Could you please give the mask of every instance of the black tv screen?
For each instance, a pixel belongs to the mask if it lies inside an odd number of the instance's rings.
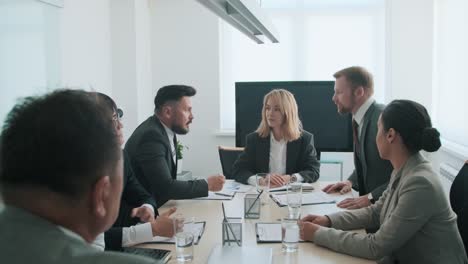
[[[332,100],[334,92],[334,81],[292,81],[290,82],[237,82],[235,85],[236,109],[236,146],[241,147],[245,146],[245,141],[246,135],[256,130],[260,123],[264,96],[271,90],[282,88],[287,90],[293,93],[297,102],[299,111],[299,115],[305,130],[311,132],[314,136],[316,150],[322,152],[353,152],[353,143],[351,119],[351,114],[342,115],[337,112],[336,106]]]

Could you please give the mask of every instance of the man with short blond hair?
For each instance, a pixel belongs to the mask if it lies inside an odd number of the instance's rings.
[[[326,186],[323,190],[326,192],[332,192],[339,191],[344,194],[353,188],[359,191],[360,197],[345,199],[337,205],[340,207],[351,209],[356,209],[368,206],[378,200],[387,186],[392,171],[392,167],[389,161],[381,159],[376,145],[377,121],[385,105],[377,104],[372,96],[374,92],[373,79],[372,74],[368,72],[364,67],[354,66],[337,71],[333,76],[336,78],[335,87],[335,92],[332,99],[336,105],[339,113],[344,114],[351,113],[353,118],[354,158],[355,169],[346,181],[340,182]]]

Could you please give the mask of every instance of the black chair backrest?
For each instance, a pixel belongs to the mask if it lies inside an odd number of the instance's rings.
[[[457,222],[458,228],[464,244],[464,245],[468,255],[468,191],[468,160],[461,169],[455,178],[450,189],[450,200],[451,206],[453,210],[457,215]]]
[[[232,170],[233,165],[242,151],[243,151],[243,148],[226,147],[220,146],[219,145],[218,149],[223,173],[227,180],[228,179],[233,179]]]

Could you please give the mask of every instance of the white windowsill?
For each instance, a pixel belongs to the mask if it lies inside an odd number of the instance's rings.
[[[38,0],[36,1],[42,2],[46,4],[47,4],[61,8],[65,7],[64,6],[64,0]]]
[[[219,129],[214,132],[214,135],[217,137],[235,137],[235,130],[229,130]]]
[[[468,147],[459,144],[449,140],[442,138],[441,137],[442,145],[441,150],[459,159],[464,160],[462,161],[468,160]]]

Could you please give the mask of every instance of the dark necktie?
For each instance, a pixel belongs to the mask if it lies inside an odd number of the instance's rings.
[[[174,161],[175,166],[174,171],[175,171],[174,173],[176,176],[177,172],[178,159],[177,154],[177,140],[176,135],[174,132],[173,140],[175,155],[175,163]]]
[[[359,135],[359,126],[355,120],[353,118],[352,124],[353,134],[353,138],[355,150],[358,154],[358,156],[360,152]]]
[[[359,140],[359,126],[355,120],[353,118],[352,124],[353,132],[354,150],[355,164],[357,176],[358,183],[359,193],[361,196],[367,194],[367,191],[364,182],[364,178],[361,160],[362,159],[361,154],[361,148]]]

